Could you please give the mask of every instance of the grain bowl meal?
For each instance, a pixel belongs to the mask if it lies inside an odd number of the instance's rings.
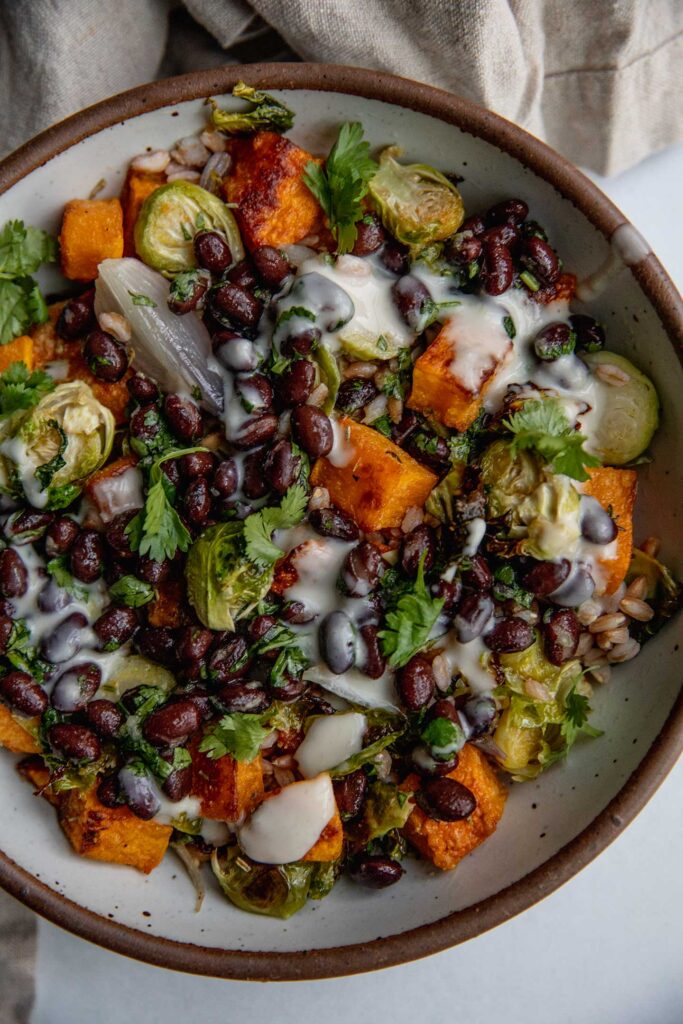
[[[634,658],[680,604],[680,587],[658,557],[657,539],[632,537],[638,473],[659,422],[659,397],[648,376],[609,347],[602,324],[571,309],[577,281],[524,201],[508,197],[483,210],[466,210],[450,169],[402,161],[399,137],[372,153],[361,123],[343,123],[327,156],[307,152],[288,138],[295,114],[274,97],[241,83],[233,90],[246,109],[234,114],[211,100],[204,132],[132,159],[120,198],[74,198],[64,207],[59,240],[16,219],[0,229],[0,745],[22,756],[17,769],[54,810],[77,855],[152,871],[172,848],[201,894],[211,870],[227,899],[242,910],[284,918],[328,894],[341,874],[377,890],[401,881],[406,856],[449,871],[493,833],[504,812],[508,784],[535,778],[602,735],[590,722],[592,687],[606,685],[613,667]],[[48,304],[32,274],[56,259],[69,286],[62,300]]]

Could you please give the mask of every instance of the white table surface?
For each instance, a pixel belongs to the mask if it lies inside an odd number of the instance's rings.
[[[442,1024],[446,1022],[532,1024],[679,1024],[683,1019],[683,841],[683,765],[679,764],[638,818],[617,841],[577,877],[535,907],[497,929],[466,944],[423,961],[369,975],[323,982],[264,985],[198,978],[144,965],[102,950],[41,921],[38,930],[37,993],[31,1024],[187,1024],[190,1020],[208,1024],[258,1023],[305,1024],[317,1019],[329,1024],[372,1018],[397,1024]],[[683,144],[655,156],[615,179],[597,181],[648,239],[680,288],[683,282]]]

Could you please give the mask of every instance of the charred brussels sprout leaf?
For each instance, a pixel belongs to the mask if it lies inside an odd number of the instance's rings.
[[[380,155],[379,170],[369,182],[369,192],[380,214],[383,224],[396,239],[418,251],[437,241],[447,238],[458,230],[464,219],[464,208],[459,191],[442,173],[425,164],[399,164],[395,157],[401,153],[396,147],[389,147]]]
[[[246,135],[265,130],[280,132],[285,132],[292,128],[294,121],[294,113],[285,105],[268,93],[256,89],[241,81],[233,89],[233,96],[249,102],[253,105],[251,110],[234,112],[221,109],[213,99],[208,100],[212,108],[209,124],[216,130],[228,134]]]
[[[336,880],[334,865],[299,862],[281,865],[267,865],[254,862],[239,850],[235,845],[220,851],[214,851],[211,861],[213,871],[225,896],[240,909],[252,913],[285,919],[289,918],[305,905],[307,898],[321,899],[328,894]]]

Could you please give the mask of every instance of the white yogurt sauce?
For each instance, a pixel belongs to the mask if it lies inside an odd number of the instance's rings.
[[[366,716],[357,712],[323,717],[314,719],[295,755],[301,774],[308,779],[340,764],[363,748],[363,738],[367,724]]]
[[[257,862],[269,864],[281,864],[301,860],[314,845],[336,812],[336,805],[330,775],[322,774],[315,778],[290,784],[258,806],[250,818],[238,831],[239,844],[246,855]]]
[[[483,694],[491,692],[497,684],[493,672],[489,670],[488,665],[490,661],[491,653],[484,643],[482,638],[478,637],[465,644],[459,643],[453,631],[440,641],[444,647],[443,654],[447,660],[451,671],[451,675],[460,674],[468,682],[473,694]]]

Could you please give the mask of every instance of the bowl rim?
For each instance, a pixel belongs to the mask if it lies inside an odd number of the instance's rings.
[[[681,691],[653,745],[617,794],[583,831],[540,866],[484,901],[408,931],[352,945],[289,952],[226,950],[163,938],[102,917],[45,885],[0,850],[0,886],[49,921],[106,948],[152,964],[186,972],[240,980],[269,981],[309,980],[350,975],[409,962],[464,942],[523,912],[574,876],[614,840],[646,804],[675,763],[683,747],[683,695]],[[259,63],[203,70],[137,87],[82,110],[42,132],[0,162],[0,195],[40,166],[82,140],[106,128],[155,109],[230,91],[241,78],[258,82],[261,88],[338,92],[391,103],[450,123],[506,152],[549,183],[568,200],[609,240],[618,227],[629,222],[620,210],[573,164],[518,126],[464,98],[427,85],[379,71],[340,65],[299,63]],[[651,252],[630,269],[655,311],[683,363],[683,300],[655,255]]]

